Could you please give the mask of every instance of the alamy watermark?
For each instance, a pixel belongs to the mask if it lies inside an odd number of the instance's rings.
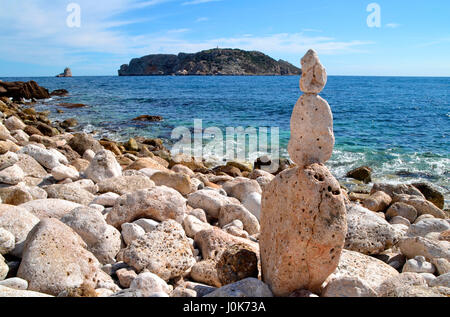
[[[69,28],[80,28],[81,26],[81,7],[79,4],[75,3],[71,3],[67,5],[66,11],[70,13],[66,19],[66,23]]]
[[[367,26],[370,28],[381,28],[381,6],[377,3],[371,3],[367,6],[366,11],[371,13],[369,15],[367,18]]]

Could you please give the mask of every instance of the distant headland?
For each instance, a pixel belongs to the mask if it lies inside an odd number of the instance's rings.
[[[156,54],[132,59],[129,64],[123,64],[118,72],[118,76],[155,76],[174,75],[179,76],[198,75],[215,75],[219,76],[240,75],[256,76],[296,75],[301,75],[301,69],[285,61],[281,60],[277,61],[269,56],[257,51],[246,51],[238,49],[218,49],[218,48],[191,54],[181,53],[177,55],[165,54]]]

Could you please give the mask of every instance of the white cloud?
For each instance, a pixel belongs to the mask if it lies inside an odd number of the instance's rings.
[[[180,29],[175,29],[167,31],[167,33],[171,34],[184,33],[191,31],[190,29],[186,28],[182,28]]]
[[[193,0],[191,1],[187,1],[182,3],[182,5],[194,5],[206,3],[213,2],[218,2],[223,0]]]
[[[197,23],[202,22],[209,21],[209,18],[205,17],[201,17],[197,19],[196,20],[195,22]]]
[[[389,23],[385,25],[387,26],[385,27],[394,29],[399,27],[402,25],[395,23]]]
[[[321,33],[324,31],[316,29],[310,29],[306,28],[301,30],[303,31],[301,32],[312,32]]]
[[[168,53],[189,52],[196,52],[200,50],[213,48],[218,46],[222,48],[238,48],[246,50],[258,50],[270,54],[304,54],[308,49],[313,48],[323,55],[332,55],[346,53],[365,52],[360,47],[374,43],[370,42],[358,41],[338,41],[332,38],[326,37],[309,37],[299,33],[294,34],[282,33],[263,36],[255,36],[251,35],[238,37],[228,37],[212,39],[201,41],[189,41],[182,39],[175,38],[161,37],[154,39],[150,47],[157,48],[162,52]]]

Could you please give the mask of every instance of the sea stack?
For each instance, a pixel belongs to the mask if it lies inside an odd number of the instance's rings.
[[[70,68],[65,68],[63,73],[60,74],[55,77],[72,77],[72,73]]]
[[[338,182],[323,164],[331,157],[334,144],[333,121],[331,110],[327,102],[318,95],[326,85],[327,75],[315,51],[311,50],[301,60],[303,72],[300,82],[300,88],[304,93],[297,102],[291,118],[291,138],[288,149],[291,159],[298,165],[281,173],[267,186],[262,196],[261,227],[260,243],[263,281],[270,286],[275,296],[288,296],[296,290],[308,290],[319,293],[321,286],[328,276],[334,272],[339,262],[341,252],[344,246],[347,228],[344,199]]]

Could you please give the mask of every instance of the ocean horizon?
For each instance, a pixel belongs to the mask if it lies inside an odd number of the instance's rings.
[[[36,110],[51,110],[51,120],[78,119],[79,129],[86,132],[95,132],[98,138],[105,137],[122,142],[131,137],[140,136],[165,139],[170,148],[171,133],[175,127],[183,126],[193,129],[194,119],[202,119],[203,128],[217,127],[225,131],[225,127],[279,127],[281,157],[288,157],[287,146],[290,136],[290,119],[293,107],[301,94],[298,87],[299,76],[146,76],[129,77],[108,76],[77,76],[70,78],[40,77],[1,77],[6,81],[18,80],[22,81],[35,80],[38,84],[51,90],[67,89],[71,95],[62,98],[56,97],[37,104]],[[328,101],[333,112],[336,143],[333,156],[327,164],[339,180],[347,182],[345,175],[349,170],[364,165],[370,166],[374,171],[373,176],[374,182],[407,183],[426,181],[437,185],[444,193],[447,205],[450,198],[450,81],[450,77],[329,76],[327,86],[320,95]],[[83,103],[89,107],[77,109],[65,109],[63,114],[57,113],[56,105],[61,102]],[[141,115],[156,115],[164,117],[163,122],[137,123],[131,120]],[[349,182],[350,187],[360,185]],[[219,164],[222,158],[215,158]]]

